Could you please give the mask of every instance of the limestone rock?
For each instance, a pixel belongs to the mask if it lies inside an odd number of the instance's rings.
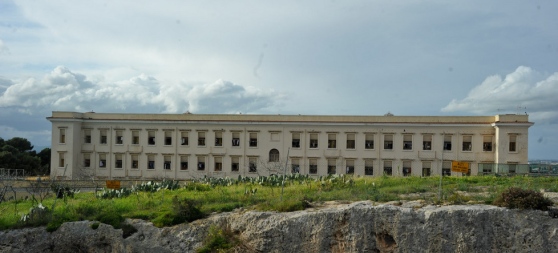
[[[124,239],[121,230],[114,229],[109,225],[102,224],[96,229],[91,228],[92,221],[75,222],[63,224],[57,231],[50,233],[43,228],[32,228],[4,231],[0,232],[0,252],[194,252],[196,248],[200,247],[211,226],[226,228],[240,238],[242,243],[242,251],[265,252],[467,252],[558,252],[558,219],[552,219],[545,212],[529,210],[513,210],[485,205],[451,206],[428,206],[420,207],[422,203],[410,203],[399,206],[385,204],[378,205],[366,201],[347,204],[343,204],[304,211],[285,213],[248,211],[216,214],[206,219],[166,228],[156,228],[151,223],[140,220],[126,220],[139,231]]]

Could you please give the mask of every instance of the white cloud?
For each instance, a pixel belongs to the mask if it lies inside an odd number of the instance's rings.
[[[222,80],[212,83],[191,85],[166,83],[162,84],[154,77],[143,74],[125,81],[111,82],[105,82],[102,77],[97,81],[91,81],[83,74],[75,73],[64,67],[59,66],[41,79],[30,78],[20,82],[2,79],[0,84],[7,87],[0,96],[0,107],[9,107],[17,109],[21,113],[31,113],[36,110],[104,111],[109,112],[121,111],[134,112],[158,112],[179,113],[187,111],[195,113],[231,113],[239,111],[250,113],[255,113],[276,105],[282,96],[272,91],[265,91],[252,87],[246,87]]]
[[[558,96],[558,72],[546,76],[528,67],[520,66],[513,72],[507,75],[503,78],[498,75],[488,77],[479,85],[473,88],[465,98],[461,99],[454,99],[441,111],[448,112],[466,112],[478,114],[493,114],[503,111],[512,112],[527,113],[531,115],[530,119],[544,123],[558,123],[558,103],[555,101]]]

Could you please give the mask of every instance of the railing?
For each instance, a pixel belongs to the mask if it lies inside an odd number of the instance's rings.
[[[478,163],[478,175],[493,175],[497,174],[512,175],[522,175],[543,176],[547,175],[558,176],[558,164],[513,164],[491,163]]]

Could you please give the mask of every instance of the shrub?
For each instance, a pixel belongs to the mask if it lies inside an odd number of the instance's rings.
[[[177,224],[185,222],[191,222],[198,219],[204,218],[205,214],[201,210],[201,203],[191,199],[186,199],[180,200],[175,196],[172,201],[173,213],[174,217],[173,218],[173,224]]]
[[[518,188],[519,187],[510,187],[501,194],[494,202],[494,204],[500,206],[509,208],[542,210],[544,211],[548,209],[548,207],[553,205],[553,202],[549,199],[544,197],[542,193],[531,190]]]
[[[40,226],[48,224],[51,219],[52,212],[49,208],[44,206],[40,203],[36,206],[33,206],[30,210],[28,214],[24,214],[20,219],[20,222],[22,226]]]
[[[57,198],[61,199],[65,197],[69,197],[73,198],[75,193],[78,193],[79,191],[78,189],[72,188],[69,186],[64,185],[55,183],[54,183],[50,186],[52,191],[56,196]]]
[[[124,220],[124,218],[119,214],[111,210],[104,210],[98,217],[97,215],[97,220],[102,223],[109,224],[107,225],[111,225],[116,229],[122,228],[121,227],[121,225]]]

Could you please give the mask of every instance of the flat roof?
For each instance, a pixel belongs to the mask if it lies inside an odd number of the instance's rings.
[[[280,115],[238,114],[194,114],[190,113],[178,114],[152,114],[130,113],[102,113],[88,112],[82,113],[78,112],[58,111],[53,111],[51,117],[47,117],[48,120],[53,121],[68,119],[91,121],[185,121],[242,122],[288,122],[297,123],[295,122],[308,123],[312,122],[321,123],[395,123],[448,124],[478,124],[507,123],[532,123],[528,121],[528,115],[522,115],[510,114],[490,116],[393,116],[389,115],[383,116],[349,115]]]

